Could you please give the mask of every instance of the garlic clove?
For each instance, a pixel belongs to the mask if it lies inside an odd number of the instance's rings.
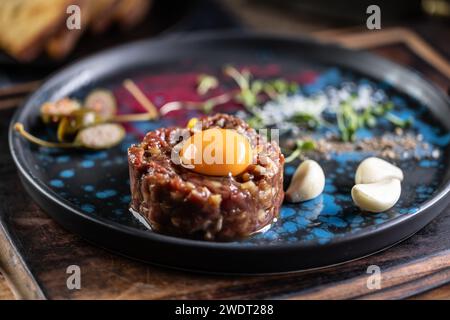
[[[322,168],[316,161],[312,160],[306,160],[299,165],[293,176],[290,184],[285,194],[287,201],[296,203],[297,202],[306,201],[314,198],[318,196],[323,192],[325,185],[325,176]]]
[[[371,212],[383,212],[393,207],[400,197],[401,191],[401,184],[399,179],[387,179],[379,182],[364,184],[357,184],[352,188],[351,193],[354,203],[363,210]]]
[[[384,180],[394,178],[403,181],[403,173],[401,169],[386,161],[382,159],[374,157],[370,157],[361,162],[356,171],[355,178],[355,184],[363,184],[372,183]]]

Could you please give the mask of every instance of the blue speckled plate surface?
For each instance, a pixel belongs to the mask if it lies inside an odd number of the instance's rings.
[[[167,101],[196,99],[195,83],[198,73],[217,73],[224,64],[231,64],[248,67],[255,74],[263,78],[285,77],[300,83],[300,94],[306,97],[317,95],[331,87],[340,88],[344,84],[369,86],[375,91],[380,89],[395,106],[393,112],[401,118],[413,117],[415,121],[407,132],[420,137],[421,141],[428,149],[417,146],[408,151],[415,155],[393,161],[405,171],[401,199],[391,210],[382,213],[370,214],[362,212],[354,206],[350,194],[356,167],[361,160],[380,151],[340,151],[316,156],[326,173],[326,185],[324,193],[316,199],[299,204],[284,204],[277,222],[267,231],[233,243],[223,244],[180,239],[158,235],[147,229],[129,213],[130,192],[126,151],[129,145],[140,140],[147,131],[163,126],[184,125],[190,117],[199,115],[194,111],[173,112],[160,121],[127,125],[127,137],[120,146],[109,150],[96,152],[63,151],[38,148],[12,134],[11,147],[24,181],[33,197],[63,225],[104,246],[139,259],[177,267],[207,271],[232,272],[279,272],[333,264],[374,252],[409,236],[437,215],[437,207],[425,218],[415,219],[419,215],[427,215],[426,208],[440,200],[447,203],[448,181],[449,129],[450,113],[447,100],[439,92],[412,73],[365,53],[358,53],[304,41],[257,36],[227,34],[211,38],[207,35],[139,43],[127,48],[122,48],[74,65],[47,81],[18,112],[14,121],[21,120],[34,133],[43,138],[53,139],[54,131],[39,124],[38,109],[42,102],[68,95],[82,99],[92,88],[105,87],[114,91],[122,113],[142,111],[139,106],[121,85],[124,78],[132,78],[159,108]],[[164,250],[165,243],[186,253],[186,248],[192,249],[189,254],[220,252],[221,262],[204,265],[154,251],[141,253],[150,250]],[[381,122],[376,130],[360,130],[357,139],[370,139],[393,130],[387,122]],[[287,185],[298,163],[294,162],[285,166],[285,185]],[[261,267],[264,252],[280,259],[279,265],[267,262]],[[230,254],[243,261],[242,267],[226,266]],[[235,113],[239,107],[227,104],[218,111]],[[114,237],[122,238],[133,248],[117,243]],[[305,262],[306,256],[316,255],[317,259]],[[383,74],[380,65],[390,71]],[[362,246],[361,239],[367,239],[367,244]],[[186,48],[182,55],[177,48]],[[255,253],[254,259],[244,256]],[[156,50],[144,55],[145,50]],[[333,58],[327,53],[335,51]],[[315,137],[320,138],[323,133],[319,132]],[[428,156],[435,149],[434,157]],[[298,255],[288,260],[289,255]]]

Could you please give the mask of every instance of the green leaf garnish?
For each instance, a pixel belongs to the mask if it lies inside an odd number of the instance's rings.
[[[296,147],[294,151],[287,157],[285,159],[285,163],[287,163],[291,162],[300,156],[303,152],[315,150],[316,146],[313,140],[297,140],[296,143]]]
[[[411,117],[407,119],[403,119],[389,112],[385,116],[386,119],[397,127],[404,128],[405,128],[412,125],[413,121],[413,118]]]
[[[197,93],[200,95],[204,95],[208,93],[209,91],[218,87],[219,83],[218,79],[216,77],[204,74],[203,74],[198,77]]]
[[[320,124],[322,122],[318,118],[311,114],[300,112],[299,112],[295,114],[288,120],[299,125],[300,126],[305,126],[309,128],[309,129],[313,129],[317,128]]]

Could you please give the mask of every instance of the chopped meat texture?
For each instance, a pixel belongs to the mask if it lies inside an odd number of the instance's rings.
[[[284,158],[277,143],[269,142],[242,120],[231,115],[218,114],[200,119],[202,130],[213,128],[233,129],[248,138],[251,143],[255,158],[245,171],[237,176],[206,176],[192,171],[172,161],[171,156],[175,146],[179,144],[182,136],[188,137],[194,134],[195,128],[163,128],[149,132],[141,143],[130,147],[128,153],[132,199],[131,208],[145,218],[154,231],[165,234],[197,239],[217,241],[230,241],[249,236],[270,224],[277,216],[284,197],[283,188],[283,172]]]

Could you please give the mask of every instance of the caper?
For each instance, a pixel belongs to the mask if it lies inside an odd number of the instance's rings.
[[[68,98],[64,98],[53,102],[46,102],[41,106],[40,111],[41,117],[44,123],[56,123],[60,121],[62,117],[69,115],[73,112],[81,109],[81,105],[78,100]]]

